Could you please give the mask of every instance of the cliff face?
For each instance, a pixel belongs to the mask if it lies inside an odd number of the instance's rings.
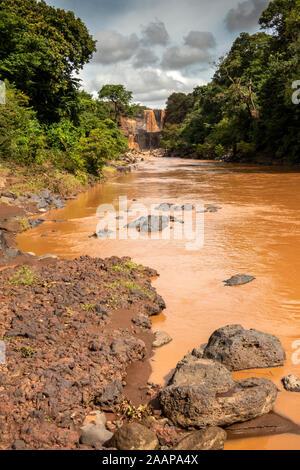
[[[145,110],[143,114],[133,118],[121,117],[121,130],[129,140],[129,146],[131,149],[142,150],[150,150],[159,148],[159,141],[164,122],[165,114],[165,110]]]

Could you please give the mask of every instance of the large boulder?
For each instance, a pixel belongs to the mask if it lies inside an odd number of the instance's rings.
[[[219,363],[212,360],[204,359],[199,359],[192,355],[188,355],[183,360],[178,363],[174,373],[168,385],[182,386],[180,385],[202,385],[212,390],[216,390],[219,392],[225,392],[234,387],[235,383],[232,375],[226,367]]]
[[[173,450],[223,450],[225,442],[227,437],[227,433],[221,428],[217,427],[209,427],[209,428],[187,434],[183,439],[181,439],[177,445],[173,447]]]
[[[124,425],[116,432],[112,438],[107,444],[107,446],[119,449],[120,450],[156,450],[159,446],[159,442],[155,434],[150,430],[146,427],[138,423],[132,423],[130,424]]]
[[[210,388],[204,384],[198,385],[172,385],[167,387],[161,391],[159,399],[164,415],[170,419],[174,424],[186,428],[192,427],[201,428],[208,426],[223,426],[232,424],[236,422],[243,422],[268,413],[272,410],[278,391],[276,386],[268,379],[251,378],[243,381],[236,382],[234,387],[229,387],[225,391],[223,386],[214,389]]]
[[[225,365],[229,370],[234,371],[249,369],[277,367],[283,365],[286,355],[280,341],[277,337],[267,333],[264,333],[254,329],[246,330],[240,325],[230,325],[217,330],[212,334],[204,351],[204,358],[215,360]]]

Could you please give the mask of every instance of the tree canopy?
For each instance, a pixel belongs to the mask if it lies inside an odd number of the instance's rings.
[[[77,95],[78,81],[73,77],[93,55],[96,43],[89,34],[87,28],[81,20],[75,17],[73,12],[57,9],[48,5],[43,0],[39,2],[35,0],[6,0],[0,2],[0,78],[7,79],[30,97],[30,102],[42,120],[49,122],[56,120],[63,115],[74,117],[77,111]]]
[[[299,143],[300,139],[300,107],[293,103],[292,96],[295,91],[292,84],[300,78],[300,0],[273,0],[262,14],[259,22],[263,31],[254,34],[242,33],[234,42],[228,54],[219,61],[212,81],[206,86],[197,87],[191,95],[172,94],[167,102],[166,121],[162,142],[167,148],[189,152],[196,152],[201,157],[231,156],[237,158],[255,159],[258,155],[270,157],[279,161],[283,159],[293,162],[300,161]]]

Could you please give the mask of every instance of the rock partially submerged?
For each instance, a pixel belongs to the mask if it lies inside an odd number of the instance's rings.
[[[225,392],[223,386],[211,388],[207,384],[195,385],[171,385],[162,390],[159,398],[164,414],[176,425],[186,428],[194,427],[201,428],[208,426],[223,426],[232,424],[238,422],[243,422],[268,413],[272,410],[277,394],[277,388],[270,379],[251,378],[245,380],[236,382],[233,388],[229,387]]]
[[[146,427],[138,423],[133,423],[124,425],[116,432],[112,438],[106,445],[121,450],[156,450],[159,446],[159,442],[155,434],[150,430]]]
[[[229,370],[234,371],[249,369],[276,367],[283,365],[286,355],[280,341],[276,336],[253,329],[246,330],[240,325],[229,325],[215,331],[211,336],[207,345],[204,351],[204,358],[216,360],[226,366]]]
[[[238,286],[247,284],[255,280],[255,277],[251,276],[252,275],[239,274],[238,275],[232,276],[230,279],[223,281],[225,284],[225,286]]]
[[[177,445],[173,447],[173,450],[188,450],[192,451],[197,450],[223,450],[225,442],[227,437],[227,433],[221,428],[217,427],[209,427],[209,428],[191,433],[186,435],[183,439],[181,439]]]
[[[155,206],[155,210],[164,211],[162,212],[177,211],[181,211],[181,207],[175,204],[169,203],[163,203],[156,207]]]
[[[164,216],[150,215],[148,216],[143,216],[134,221],[131,222],[124,227],[127,228],[134,228],[144,233],[150,233],[157,232],[161,231],[168,226],[170,220],[169,216]]]
[[[171,342],[172,340],[172,339],[169,334],[163,331],[156,331],[154,335],[155,339],[154,337],[153,347],[156,348],[158,348],[163,346]]]
[[[288,376],[282,378],[282,382],[284,387],[287,391],[294,392],[300,392],[300,380],[296,375],[292,374]]]

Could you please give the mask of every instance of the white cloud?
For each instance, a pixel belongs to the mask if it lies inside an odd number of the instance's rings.
[[[150,22],[146,27],[142,27],[142,41],[144,45],[167,45],[167,44],[169,40],[169,35],[163,22],[159,20],[155,20],[157,21]]]
[[[241,31],[245,29],[250,29],[257,25],[259,19],[262,12],[266,9],[270,2],[270,0],[246,0],[239,3],[236,8],[232,8],[228,13],[225,19],[226,26],[229,31]]]
[[[123,83],[127,89],[133,91],[133,97],[135,102],[140,102],[151,107],[164,107],[166,101],[169,95],[174,92],[180,92],[189,93],[198,85],[205,84],[204,80],[198,77],[185,77],[178,71],[163,72],[159,69],[153,68],[140,69],[136,70],[129,64],[117,64],[113,70],[104,69],[103,71],[96,73],[96,77],[89,81],[90,72],[88,71],[85,75],[83,84],[85,89],[91,93],[96,93],[103,85],[108,83],[112,84]],[[95,70],[92,74],[95,75]]]
[[[100,31],[97,36],[97,51],[94,56],[93,61],[104,64],[112,64],[128,60],[135,54],[139,46],[139,40],[136,34],[132,34],[128,36],[125,36],[115,31]]]

